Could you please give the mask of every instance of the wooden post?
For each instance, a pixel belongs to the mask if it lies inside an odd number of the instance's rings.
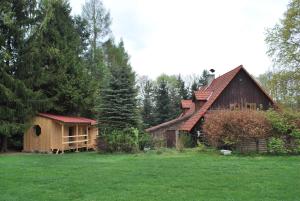
[[[61,127],[62,131],[61,129],[62,139],[62,153],[64,153],[64,125],[63,123]]]
[[[52,133],[51,131],[49,135],[50,139],[50,152],[52,153],[53,152],[52,143]]]
[[[78,142],[79,144],[78,140],[79,142],[78,135],[79,135],[78,128],[78,124],[76,124],[76,142],[77,140],[76,145],[76,152],[78,152]]]
[[[86,149],[88,152],[88,141],[89,143],[88,137],[89,139],[88,130],[88,126],[86,126],[86,136],[87,134],[86,138],[87,142],[86,143]]]

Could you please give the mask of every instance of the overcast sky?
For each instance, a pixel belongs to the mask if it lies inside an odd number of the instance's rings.
[[[280,19],[287,8],[288,0],[104,0],[104,5],[111,13],[113,22],[112,27],[113,34],[117,40],[123,38],[127,50],[131,58],[131,63],[134,70],[140,75],[147,75],[153,78],[163,73],[170,74],[179,74],[186,75],[195,73],[200,74],[203,69],[215,68],[217,76],[222,74],[241,64],[252,74],[256,76],[264,72],[272,67],[271,61],[266,54],[266,46],[264,41],[266,28],[274,26]],[[73,14],[80,14],[82,6],[86,0],[70,0]]]

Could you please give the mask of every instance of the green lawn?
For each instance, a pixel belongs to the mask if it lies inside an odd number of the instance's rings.
[[[131,201],[136,200],[140,201],[145,200],[196,200],[262,200],[266,201],[273,200],[300,200],[300,156],[223,156],[213,153],[199,153],[192,151],[181,153],[174,151],[169,151],[162,154],[151,153],[131,155],[102,155],[95,153],[73,153],[61,155],[26,154],[6,155],[0,155],[0,200],[18,200],[22,201],[31,200],[45,201],[50,200],[56,201],[67,200],[127,200]]]

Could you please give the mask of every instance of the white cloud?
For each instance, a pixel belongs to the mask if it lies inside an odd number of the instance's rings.
[[[243,64],[249,72],[255,75],[262,73],[271,67],[271,60],[265,55],[266,49],[264,38],[265,27],[271,27],[279,20],[286,8],[288,0],[185,0],[104,0],[105,6],[110,10],[113,20],[112,29],[116,38],[123,38],[126,47],[131,57],[131,63],[135,71],[141,75],[147,75],[151,77],[155,77],[162,73],[173,74],[185,74],[199,73],[205,68],[215,68],[217,74],[221,74],[241,64]],[[71,0],[71,5],[74,9],[74,13],[81,13],[78,9],[79,1]],[[85,1],[80,1],[81,4]]]

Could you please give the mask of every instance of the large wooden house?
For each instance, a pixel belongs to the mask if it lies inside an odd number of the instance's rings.
[[[241,65],[236,68],[215,79],[213,74],[209,75],[207,86],[203,86],[193,93],[193,100],[182,100],[181,105],[182,112],[179,117],[175,119],[150,128],[146,129],[153,137],[162,138],[166,140],[166,146],[171,147],[176,146],[179,138],[180,131],[196,135],[200,133],[201,129],[201,122],[205,117],[205,115],[211,111],[222,109],[239,109],[243,108],[255,110],[266,110],[269,108],[274,106],[275,104],[271,97],[267,94],[251,75]]]
[[[95,120],[81,117],[75,117],[55,115],[46,113],[40,113],[35,117],[34,117],[31,123],[33,125],[24,133],[23,148],[23,152],[57,152],[55,153],[61,152],[62,153],[67,150],[75,150],[77,151],[82,148],[87,149],[96,149],[96,139],[98,134],[98,130]]]

